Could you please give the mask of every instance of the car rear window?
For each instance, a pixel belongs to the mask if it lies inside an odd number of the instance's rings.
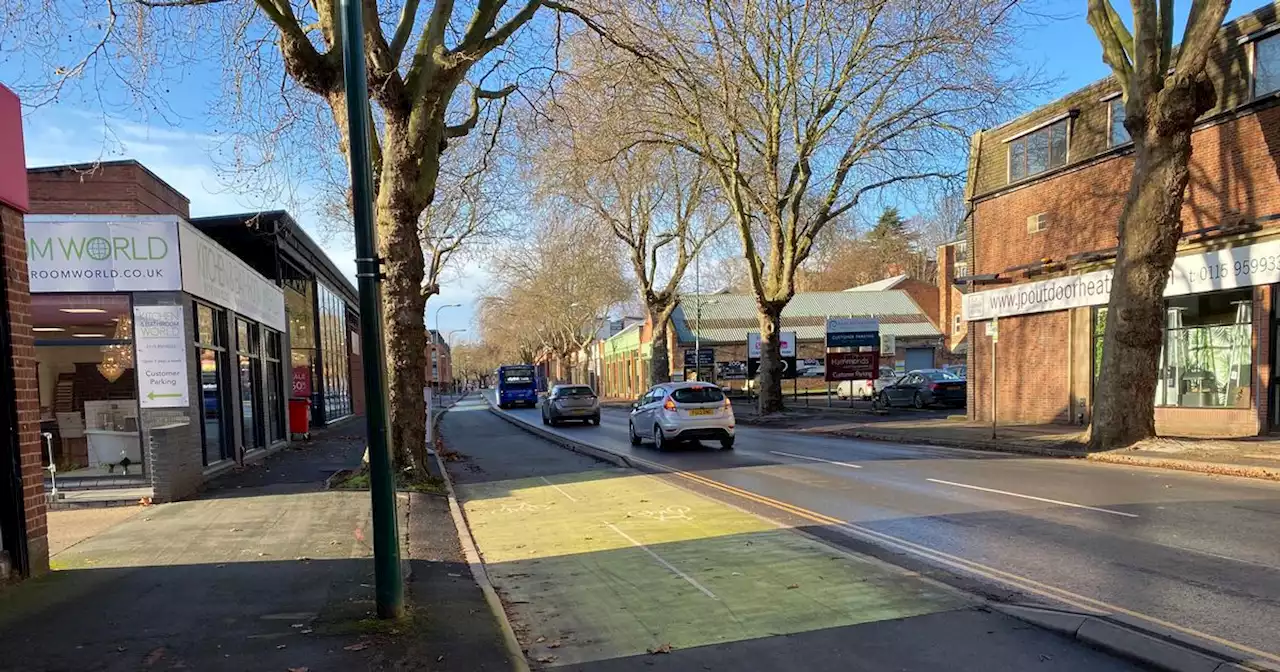
[[[723,400],[724,396],[721,390],[717,387],[709,387],[690,387],[678,388],[671,393],[672,399],[679,403],[706,403],[719,402]]]
[[[557,396],[562,397],[586,397],[595,396],[593,391],[591,388],[584,386],[578,387],[570,387],[562,388],[558,391]]]
[[[934,371],[932,372],[925,372],[923,375],[927,378],[934,381],[952,381],[959,380],[958,376],[946,371]]]

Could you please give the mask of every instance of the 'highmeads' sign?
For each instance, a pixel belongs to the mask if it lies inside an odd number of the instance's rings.
[[[90,216],[83,217],[27,216],[24,220],[31,292],[174,291],[182,288],[180,267],[177,218],[110,217]]]
[[[965,295],[963,304],[965,320],[972,321],[1106,304],[1109,300],[1113,271],[1109,269],[1037,282],[1022,283]],[[1179,296],[1280,282],[1280,240],[1272,240],[1251,245],[1210,251],[1176,258],[1164,291],[1164,296]]]

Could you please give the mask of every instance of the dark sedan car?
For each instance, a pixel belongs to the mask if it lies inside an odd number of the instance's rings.
[[[880,405],[886,407],[910,405],[918,409],[933,405],[941,405],[961,407],[966,405],[966,394],[967,382],[948,371],[937,369],[922,369],[911,371],[883,389],[878,399]]]

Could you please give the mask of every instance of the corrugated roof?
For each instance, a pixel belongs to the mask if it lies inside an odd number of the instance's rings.
[[[782,313],[782,326],[784,330],[797,332],[798,340],[821,340],[825,338],[825,322],[828,317],[877,317],[880,321],[882,334],[891,334],[899,338],[934,338],[942,336],[918,305],[902,290],[885,291],[827,292],[797,293]],[[755,296],[744,294],[684,295],[671,318],[681,343],[693,342],[695,322],[700,322],[700,340],[709,343],[744,343],[748,332],[759,331]],[[699,300],[702,304],[700,321],[696,316]]]
[[[894,276],[877,281],[854,287],[844,290],[846,292],[879,291],[885,291],[894,289],[898,285],[909,277],[905,274],[900,275]]]

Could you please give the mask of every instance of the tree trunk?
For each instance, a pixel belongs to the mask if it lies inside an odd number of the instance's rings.
[[[648,385],[670,382],[670,351],[668,347],[668,335],[670,316],[674,308],[674,303],[658,301],[645,306],[652,324],[651,341],[651,354]]]
[[[425,299],[421,287],[425,271],[425,261],[418,232],[418,222],[421,211],[416,193],[420,167],[407,139],[407,120],[388,119],[383,146],[383,165],[376,212],[380,254],[384,260],[385,279],[382,284],[383,336],[387,363],[390,436],[398,469],[412,466],[416,474],[425,476],[427,465],[424,394],[426,357]]]
[[[1155,435],[1154,402],[1166,317],[1163,295],[1181,233],[1181,212],[1189,171],[1191,125],[1183,132],[1162,136],[1152,131],[1135,140],[1135,163],[1131,186],[1119,227],[1119,248],[1106,319],[1101,370],[1090,431],[1089,449],[1099,451],[1123,447]]]
[[[758,319],[760,327],[761,350],[760,354],[758,396],[758,413],[764,415],[784,411],[782,385],[783,363],[780,351],[780,323],[783,306],[771,303],[758,303]]]

